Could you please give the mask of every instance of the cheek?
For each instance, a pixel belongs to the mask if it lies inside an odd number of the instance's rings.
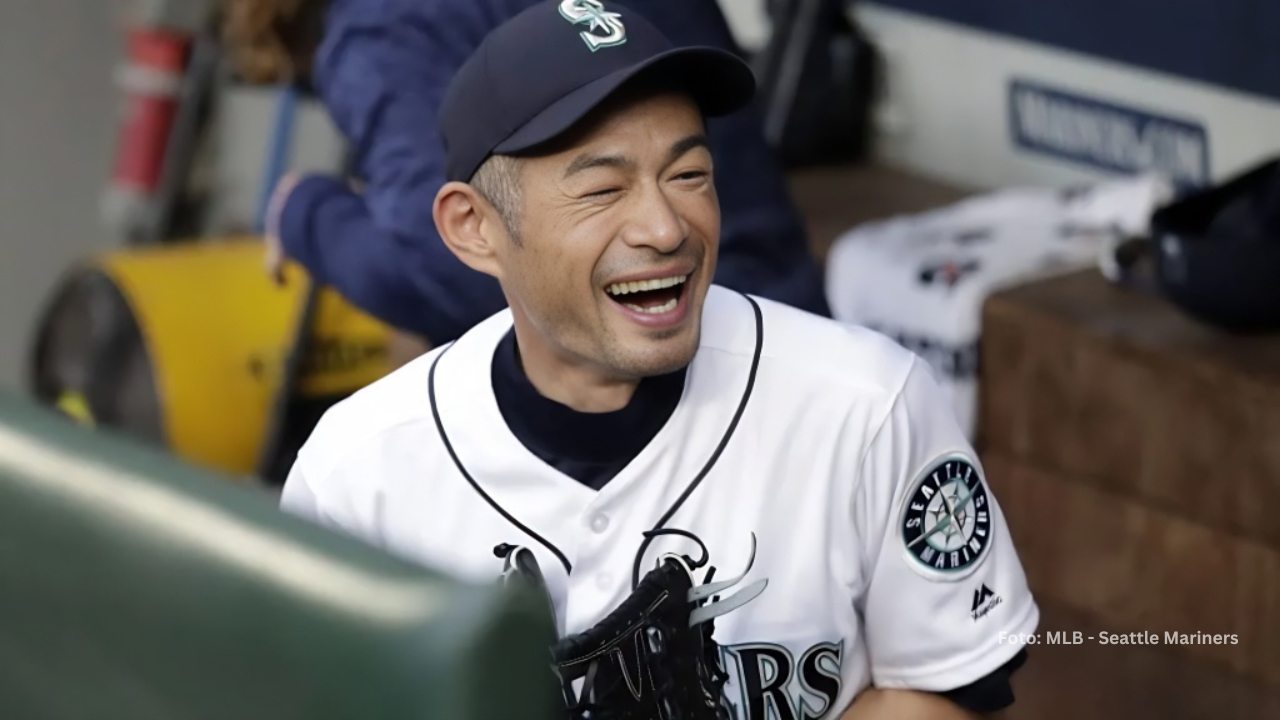
[[[692,193],[682,197],[679,204],[681,213],[690,227],[691,235],[714,246],[718,242],[720,231],[720,219],[718,199],[714,189],[708,189],[702,192]]]
[[[516,261],[522,264],[519,270],[523,277],[524,285],[535,297],[530,299],[537,303],[542,313],[563,317],[573,315],[584,315],[589,312],[591,295],[594,288],[594,273],[598,255],[585,238],[576,238],[571,234],[559,234],[555,242],[543,247],[526,247]]]

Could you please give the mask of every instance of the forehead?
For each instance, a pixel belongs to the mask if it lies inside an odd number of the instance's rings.
[[[703,133],[705,128],[702,114],[698,106],[691,97],[684,93],[671,91],[623,93],[607,101],[551,148],[545,158],[554,163],[567,163],[584,151],[606,145],[634,145],[652,141],[658,145],[666,145],[654,149],[665,153],[670,144],[691,135]]]

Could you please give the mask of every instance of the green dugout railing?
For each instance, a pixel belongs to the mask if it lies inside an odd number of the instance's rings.
[[[386,718],[495,719],[552,717],[557,696],[549,665],[550,624],[538,599],[498,587],[464,585],[278,511],[271,497],[121,439],[70,425],[66,420],[20,401],[0,399],[0,719],[17,720],[76,718],[146,720],[289,718],[375,720]]]

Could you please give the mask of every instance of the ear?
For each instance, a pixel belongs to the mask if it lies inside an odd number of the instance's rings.
[[[501,265],[497,251],[500,242],[509,241],[506,229],[496,209],[477,191],[466,183],[452,181],[445,184],[437,193],[433,206],[433,216],[437,230],[445,244],[464,264],[475,270],[501,279]]]

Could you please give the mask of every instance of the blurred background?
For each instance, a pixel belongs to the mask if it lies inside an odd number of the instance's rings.
[[[1280,481],[1280,4],[1270,0],[966,0],[717,0],[737,44],[762,79],[758,118],[802,218],[835,318],[884,331],[929,361],[981,455],[1044,611],[1043,631],[1156,634],[1160,642],[1118,646],[1093,641],[1039,646],[1014,683],[1020,699],[1009,717],[1187,718],[1280,717]],[[262,237],[271,191],[288,170],[352,176],[356,153],[313,88],[310,63],[325,31],[323,0],[3,0],[0,4],[0,319],[0,488],[0,596],[34,627],[78,615],[74,604],[41,615],[37,566],[14,561],[36,544],[91,598],[114,581],[90,571],[100,561],[152,584],[167,576],[136,552],[170,533],[218,533],[209,525],[139,527],[122,504],[112,525],[61,544],[18,522],[56,494],[69,528],[116,487],[93,468],[116,468],[143,484],[212,507],[368,573],[413,573],[265,512],[297,448],[324,409],[422,350],[424,339],[388,323],[290,263],[282,288],[264,273]],[[13,717],[87,717],[70,704],[55,712],[32,689],[30,652],[56,664],[86,648],[53,649],[35,632],[0,649],[0,689],[28,688]],[[108,594],[124,617],[138,615],[137,597]],[[479,655],[499,646],[479,631],[467,641]],[[67,553],[92,547],[106,554],[63,565]],[[1224,635],[1179,644],[1165,633]],[[464,592],[437,577],[433,592]]]

